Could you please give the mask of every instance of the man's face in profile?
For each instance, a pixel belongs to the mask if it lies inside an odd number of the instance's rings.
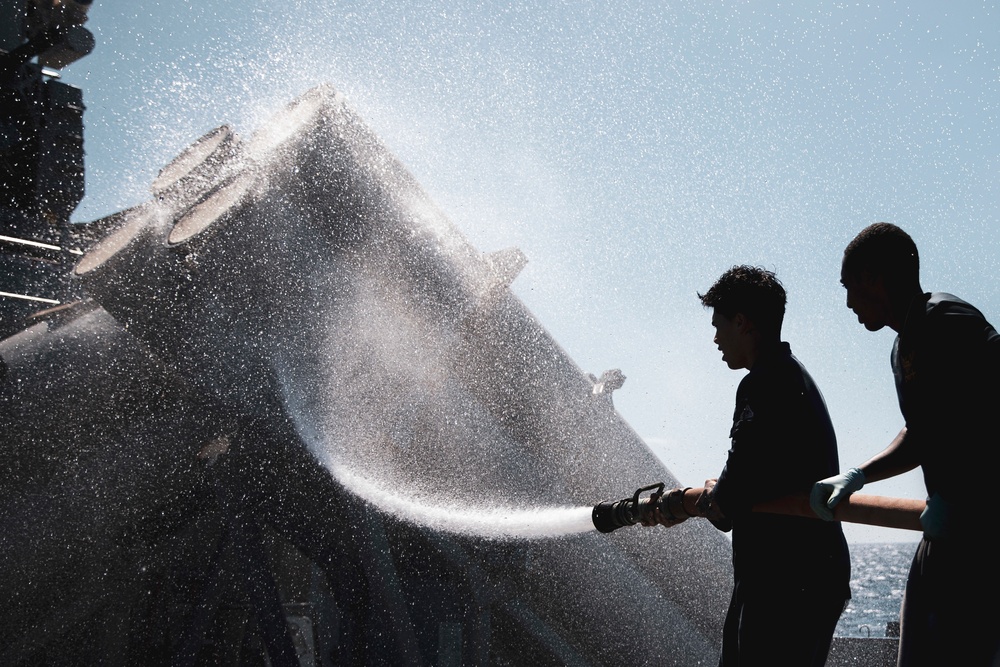
[[[846,304],[855,314],[859,322],[868,330],[873,332],[880,330],[887,325],[890,312],[890,304],[883,280],[879,277],[874,277],[865,271],[855,275],[842,270],[841,282],[847,292]]]
[[[732,318],[728,318],[717,310],[713,310],[712,323],[715,330],[715,335],[713,340],[723,355],[722,358],[731,369],[735,370],[749,367],[745,347],[747,343],[746,336],[743,336],[741,331],[744,323],[744,316],[738,313]]]

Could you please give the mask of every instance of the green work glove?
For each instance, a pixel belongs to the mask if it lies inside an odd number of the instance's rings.
[[[810,499],[810,504],[814,512],[821,518],[828,521],[834,521],[832,510],[841,500],[864,486],[865,480],[863,472],[858,468],[852,468],[845,473],[839,474],[816,482],[811,490]]]

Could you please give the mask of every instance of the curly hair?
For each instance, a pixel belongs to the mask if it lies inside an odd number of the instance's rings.
[[[742,265],[733,267],[724,273],[709,289],[705,294],[697,293],[704,307],[712,308],[728,318],[732,318],[738,313],[742,313],[762,331],[770,333],[780,334],[787,298],[785,290],[773,272],[757,267]]]
[[[919,256],[917,248],[913,240],[904,230],[893,224],[885,222],[877,222],[863,229],[845,248],[842,266],[843,274],[850,276],[860,276],[865,273],[884,278],[888,284],[906,286],[919,283]]]

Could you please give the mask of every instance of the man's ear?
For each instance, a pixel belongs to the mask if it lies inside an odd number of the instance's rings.
[[[744,334],[749,333],[752,329],[752,322],[742,313],[738,313],[734,316],[733,321],[736,326],[739,333]]]

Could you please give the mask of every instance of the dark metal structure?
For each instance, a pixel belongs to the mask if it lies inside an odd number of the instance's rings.
[[[68,276],[90,234],[69,224],[69,217],[84,195],[83,113],[85,109],[81,90],[59,81],[60,69],[91,52],[95,41],[84,25],[91,0],[0,0],[0,141],[0,336],[10,335],[22,327],[27,316],[43,307],[60,305],[74,298]]]
[[[0,655],[4,664],[482,664],[695,664],[713,661],[729,584],[728,541],[705,526],[607,536],[595,532],[559,537],[508,537],[440,529],[385,508],[380,495],[419,499],[425,506],[480,511],[594,504],[650,476],[676,482],[612,408],[609,392],[622,381],[612,373],[600,381],[581,372],[507,288],[525,260],[515,249],[484,256],[472,248],[336,92],[322,85],[297,100],[244,142],[224,125],[194,143],[160,172],[149,201],[98,223],[114,230],[87,250],[72,272],[83,300],[48,314],[0,344],[7,371],[0,393],[3,456],[11,475],[3,486]],[[377,492],[359,496],[351,479],[362,479]]]

